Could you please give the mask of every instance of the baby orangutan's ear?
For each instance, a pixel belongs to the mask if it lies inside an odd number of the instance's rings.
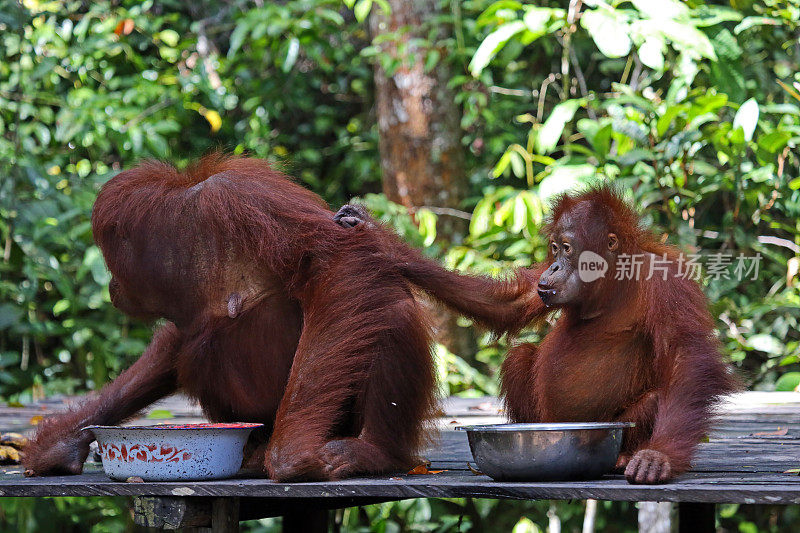
[[[618,248],[619,244],[618,239],[615,233],[609,233],[608,236],[608,249],[611,251],[616,251]]]

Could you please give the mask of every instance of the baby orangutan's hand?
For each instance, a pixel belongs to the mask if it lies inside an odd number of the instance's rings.
[[[363,224],[371,225],[371,217],[367,210],[363,206],[355,204],[344,204],[334,215],[333,220],[342,227],[351,228]]]
[[[635,453],[628,463],[625,472],[625,476],[628,482],[632,484],[655,484],[667,482],[673,477],[669,458],[661,452],[650,449],[642,449]]]

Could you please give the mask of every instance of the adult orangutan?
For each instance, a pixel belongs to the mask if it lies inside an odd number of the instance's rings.
[[[379,473],[409,468],[422,439],[423,423],[434,407],[434,375],[429,347],[429,333],[408,284],[395,264],[379,253],[386,240],[404,246],[380,227],[356,233],[337,224],[321,199],[268,167],[265,162],[215,154],[182,172],[165,163],[149,162],[115,176],[100,191],[92,213],[93,234],[113,277],[109,287],[113,305],[131,316],[145,319],[166,318],[143,355],[114,381],[80,406],[43,422],[23,458],[28,475],[80,472],[93,437],[82,426],[118,424],[154,401],[179,389],[198,401],[210,420],[262,422],[270,442],[251,456],[275,480],[334,479],[361,473]],[[456,305],[477,310],[472,316],[486,324],[510,323],[522,313],[531,292],[522,279],[499,283],[487,279],[461,277]]]
[[[637,427],[627,431],[618,465],[630,483],[657,483],[666,481],[687,470],[697,444],[708,431],[712,408],[721,395],[734,391],[738,384],[721,357],[706,299],[697,283],[682,274],[678,250],[658,242],[654,235],[641,227],[636,213],[610,187],[600,186],[578,194],[560,196],[553,206],[551,223],[543,230],[549,241],[548,261],[518,274],[516,280],[526,280],[531,293],[536,285],[539,297],[526,300],[524,311],[518,316],[508,313],[490,325],[498,332],[518,329],[520,324],[543,319],[553,310],[561,310],[559,319],[538,346],[527,343],[514,346],[502,366],[501,388],[509,418],[515,422],[635,421]],[[392,250],[404,276],[469,316],[478,310],[452,297],[467,292],[457,274],[431,268],[431,264],[407,255],[405,248],[396,247]],[[341,224],[368,232],[375,224],[358,224],[369,216],[359,207],[346,206],[335,216]],[[605,275],[594,280],[581,276],[580,261],[609,265]],[[615,276],[622,261],[641,262],[638,275]]]

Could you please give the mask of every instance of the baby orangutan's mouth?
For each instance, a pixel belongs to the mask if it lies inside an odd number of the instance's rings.
[[[539,287],[537,290],[538,293],[543,302],[548,306],[550,305],[550,300],[555,297],[556,293],[556,289],[544,288]]]

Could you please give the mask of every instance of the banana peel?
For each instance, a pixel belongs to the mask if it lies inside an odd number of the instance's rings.
[[[21,460],[21,456],[20,451],[13,447],[12,446],[0,445],[0,464],[19,464]]]
[[[29,441],[26,437],[18,433],[12,433],[11,432],[0,435],[0,464],[19,464],[21,461],[21,451],[28,445]]]
[[[12,433],[11,432],[0,435],[0,445],[9,446],[13,447],[19,450],[24,449],[28,444],[29,440],[21,434],[17,433]]]

